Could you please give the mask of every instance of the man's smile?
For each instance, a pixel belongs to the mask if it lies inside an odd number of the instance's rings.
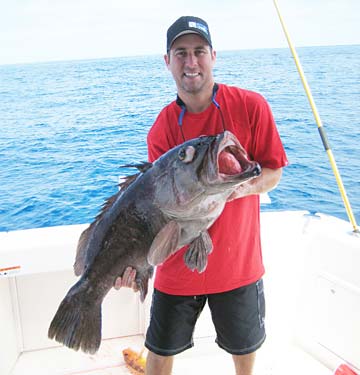
[[[193,73],[188,73],[190,72],[186,73],[185,71],[184,75],[185,77],[189,77],[191,78],[199,76],[200,74],[199,72]]]

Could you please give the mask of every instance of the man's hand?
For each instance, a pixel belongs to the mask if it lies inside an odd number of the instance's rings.
[[[235,191],[231,194],[227,200],[227,202],[250,195],[257,194],[265,193],[275,188],[279,182],[281,178],[282,172],[282,168],[276,169],[262,168],[262,172],[260,176],[252,179],[244,183],[237,187]]]
[[[229,202],[233,200],[247,196],[251,194],[251,187],[250,182],[246,182],[236,188],[232,194],[228,197],[227,202]]]
[[[118,290],[122,287],[127,287],[132,288],[136,293],[139,289],[135,281],[136,273],[136,269],[130,268],[132,267],[127,267],[124,272],[122,276],[117,278],[114,284],[114,289]]]

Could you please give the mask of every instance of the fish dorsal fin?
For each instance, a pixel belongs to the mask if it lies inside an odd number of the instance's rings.
[[[175,221],[170,221],[161,229],[154,239],[150,248],[148,255],[148,261],[151,265],[155,266],[162,263],[171,255],[177,251],[179,242],[181,229],[179,224]]]
[[[142,162],[142,163],[122,165],[120,168],[137,168],[140,172],[133,175],[122,177],[122,182],[118,184],[122,191],[126,190],[137,178],[140,175],[150,169],[153,165],[152,163],[148,162]]]
[[[100,212],[96,217],[94,221],[81,235],[79,239],[76,253],[76,257],[74,265],[74,269],[75,275],[79,276],[83,274],[87,266],[94,258],[99,250],[99,246],[89,246],[89,242],[93,236],[95,229],[100,221],[104,216],[106,212],[110,209],[117,199],[122,193],[125,190],[135,181],[140,174],[145,172],[152,167],[152,163],[146,162],[135,164],[128,164],[121,167],[135,167],[141,172],[130,176],[124,177],[124,181],[119,184],[121,190],[117,193],[112,196],[105,201]]]
[[[76,250],[76,256],[74,266],[74,272],[76,276],[81,276],[84,272],[86,268],[88,256],[89,243],[90,237],[92,234],[94,228],[94,224],[91,224],[90,226],[81,233]]]
[[[120,168],[136,168],[142,173],[146,172],[149,169],[153,166],[153,164],[149,162],[142,162],[140,163],[128,164],[120,166]]]
[[[138,173],[133,175],[122,177],[122,182],[118,184],[122,192],[126,190],[137,178],[141,173]]]
[[[76,257],[75,262],[73,268],[74,268],[74,272],[76,276],[79,276],[83,274],[85,270],[85,265],[87,256],[87,252],[89,237],[91,234],[93,225],[91,224],[88,228],[81,233],[78,243],[76,253]]]
[[[93,222],[95,223],[101,219],[105,213],[114,203],[120,194],[120,192],[119,192],[106,199],[106,200],[103,204],[100,212],[96,217],[95,221]]]
[[[207,265],[207,259],[208,255],[212,252],[213,248],[212,241],[207,231],[204,232],[201,232],[199,236],[192,241],[188,249],[184,255],[184,259],[186,264],[189,269],[193,271],[197,269],[200,274],[206,269]]]
[[[106,200],[102,207],[101,211],[96,217],[94,221],[87,229],[83,231],[79,239],[76,252],[76,257],[74,265],[74,271],[76,276],[79,276],[83,274],[89,262],[91,262],[94,257],[99,249],[95,246],[89,246],[89,242],[98,223],[102,218],[108,209],[113,205],[120,193],[118,192]]]

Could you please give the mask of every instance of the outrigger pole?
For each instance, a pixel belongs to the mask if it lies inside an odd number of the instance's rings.
[[[309,102],[317,124],[319,133],[324,147],[327,154],[340,191],[341,196],[343,200],[347,214],[352,225],[355,233],[359,233],[355,217],[353,213],[338,169],[323,126],[309,86],[301,65],[296,51],[291,40],[286,26],[280,12],[277,2],[277,0],[273,0],[274,4],[282,26],[285,35],[290,49],[292,54]]]

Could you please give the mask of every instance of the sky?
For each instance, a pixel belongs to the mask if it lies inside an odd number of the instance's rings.
[[[218,51],[260,48],[285,48],[287,44],[272,0],[102,0],[0,0],[0,64],[24,63],[48,61],[102,58],[138,55],[163,54],[165,50],[167,28],[181,15],[193,15],[205,19],[209,24],[214,48]],[[360,0],[277,0],[284,19],[295,47],[321,45],[360,44]]]

